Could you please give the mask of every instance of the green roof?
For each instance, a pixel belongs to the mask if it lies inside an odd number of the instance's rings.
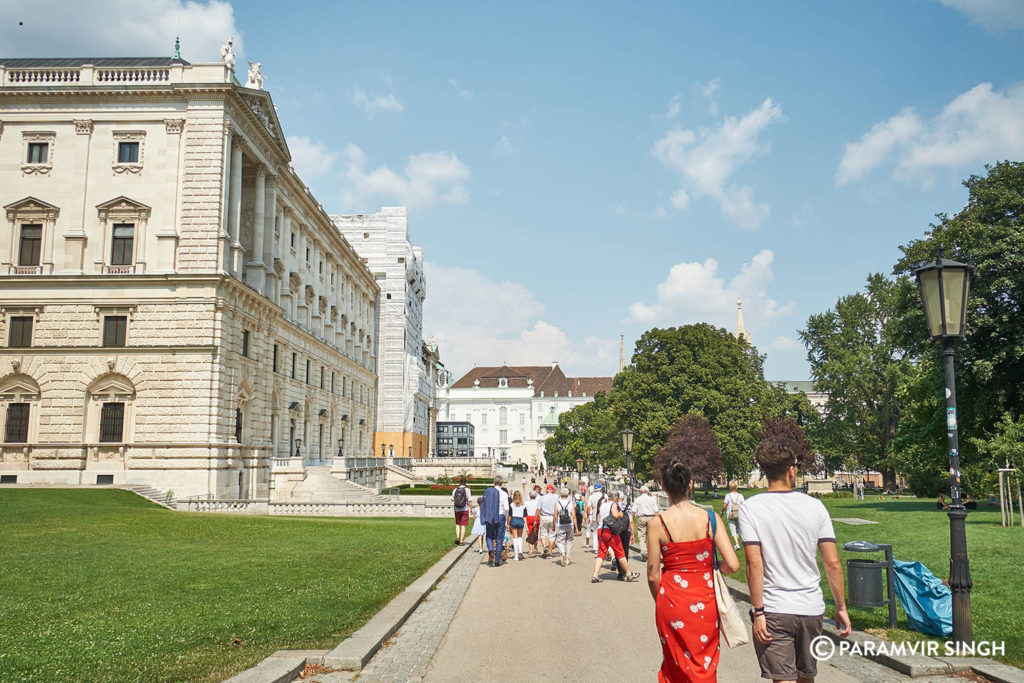
[[[554,408],[551,408],[549,414],[541,421],[540,426],[541,427],[557,428],[559,424],[559,420]]]
[[[817,392],[813,381],[783,381],[781,382],[788,393],[794,393],[803,392],[808,394]]]

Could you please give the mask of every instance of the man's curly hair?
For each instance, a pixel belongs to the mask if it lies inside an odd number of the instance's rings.
[[[754,451],[754,460],[769,481],[776,481],[784,479],[789,468],[798,462],[799,445],[791,439],[785,436],[767,436],[760,441]]]

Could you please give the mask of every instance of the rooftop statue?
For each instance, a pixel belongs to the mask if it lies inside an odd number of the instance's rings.
[[[263,85],[265,78],[261,71],[261,63],[249,61],[249,67],[247,79],[245,86],[246,88],[257,89],[263,89]]]
[[[233,37],[228,40],[226,44],[222,45],[220,52],[220,58],[227,68],[233,70],[235,65],[236,57],[233,48]]]

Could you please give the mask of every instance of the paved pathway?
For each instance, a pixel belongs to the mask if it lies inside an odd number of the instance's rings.
[[[590,584],[594,555],[582,548],[581,539],[577,539],[573,565],[563,568],[553,559],[532,558],[495,568],[486,565],[486,558],[471,550],[438,585],[428,601],[422,604],[385,648],[375,656],[361,674],[337,672],[314,677],[321,683],[348,681],[420,681],[442,683],[458,680],[584,681],[605,678],[629,681],[654,681],[662,659],[654,624],[654,604],[643,576],[643,567],[638,560],[632,562],[633,569],[642,573],[639,583],[618,582],[609,562],[602,569],[603,584]],[[850,683],[858,681],[889,683],[912,680],[878,664],[859,658],[839,658],[820,666],[817,680],[823,683]],[[731,682],[762,682],[751,644],[722,652],[718,678]],[[951,681],[963,683],[963,679],[917,678],[916,683]],[[744,614],[750,606],[739,604]]]

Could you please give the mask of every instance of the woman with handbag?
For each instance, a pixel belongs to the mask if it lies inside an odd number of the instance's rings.
[[[648,552],[647,571],[649,588],[656,603],[656,624],[663,650],[663,661],[658,681],[716,681],[719,656],[719,613],[716,596],[712,557],[716,548],[721,557],[721,571],[727,573],[738,572],[740,565],[724,526],[718,523],[714,512],[690,503],[693,487],[691,472],[685,461],[679,455],[664,453],[655,459],[655,472],[671,503],[669,508],[648,525]]]
[[[639,572],[630,572],[622,545],[621,534],[629,528],[630,520],[619,508],[617,504],[608,499],[603,499],[598,508],[598,553],[595,559],[594,572],[591,583],[599,583],[604,580],[599,576],[601,567],[609,549],[613,551],[618,566],[621,570],[624,581],[633,582],[639,578]]]
[[[526,505],[524,505],[520,491],[515,491],[513,495],[508,522],[508,526],[511,536],[513,551],[513,560],[523,560],[522,550],[523,535],[526,524]]]

